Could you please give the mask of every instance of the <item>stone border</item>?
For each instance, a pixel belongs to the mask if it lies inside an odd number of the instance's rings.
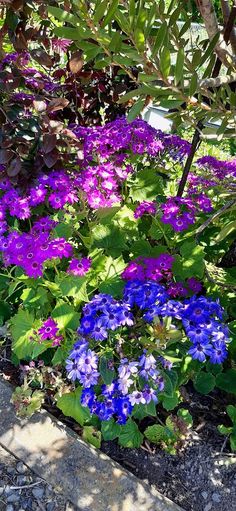
[[[79,511],[183,511],[180,507],[162,495],[156,490],[135,477],[107,456],[84,442],[71,430],[45,411],[39,412],[29,419],[20,420],[16,417],[14,409],[10,402],[12,389],[10,385],[0,380],[0,444],[11,453],[25,463],[39,476],[43,478],[73,503],[77,506]]]

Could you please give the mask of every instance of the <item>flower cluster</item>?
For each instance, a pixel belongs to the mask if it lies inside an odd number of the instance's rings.
[[[209,170],[217,179],[222,180],[228,177],[233,178],[231,177],[236,178],[236,159],[229,161],[223,161],[219,160],[212,156],[206,156],[199,158],[196,162],[196,164],[201,168],[203,168]]]
[[[49,217],[44,217],[36,222],[28,233],[20,233],[17,231],[13,231],[6,237],[2,237],[1,242],[1,249],[3,253],[3,261],[5,266],[14,265],[19,266],[24,269],[27,275],[34,278],[41,277],[43,274],[43,265],[47,260],[57,258],[70,257],[74,251],[72,245],[63,238],[52,238],[51,228],[56,224]],[[34,250],[36,246],[38,250]]]
[[[67,270],[68,273],[75,276],[83,276],[87,273],[91,266],[91,259],[86,257],[85,257],[78,259],[76,258],[72,259]]]
[[[143,281],[150,279],[155,281],[159,281],[163,279],[170,279],[172,276],[171,270],[174,259],[174,257],[166,253],[167,254],[163,253],[159,256],[154,258],[141,256],[130,262],[125,269],[122,274],[122,279],[130,281],[136,280]]]
[[[128,305],[122,302],[119,302],[109,295],[105,294],[98,294],[87,304],[83,307],[83,317],[80,324],[79,333],[84,336],[88,334],[92,340],[99,341],[103,341],[108,338],[108,334],[109,330],[115,330],[121,326],[128,325],[133,325],[133,316]]]
[[[66,367],[68,374],[68,378],[73,381],[77,380],[82,384],[83,388],[81,396],[81,402],[83,406],[87,406],[92,414],[96,414],[100,420],[110,420],[113,416],[119,424],[125,424],[135,405],[142,404],[148,404],[152,401],[157,403],[157,392],[163,390],[164,386],[164,380],[157,368],[157,361],[152,354],[148,354],[145,349],[137,362],[134,360],[130,361],[126,358],[121,359],[116,372],[110,360],[114,378],[109,385],[102,383],[102,376],[98,368],[99,359],[95,352],[89,348],[88,340],[81,338],[75,344],[66,363]],[[100,384],[100,389],[99,394],[95,391],[94,386]],[[142,388],[140,388],[140,377],[143,381]]]
[[[134,214],[134,218],[138,219],[139,218],[143,216],[145,214],[155,215],[157,207],[155,203],[156,202],[152,202],[144,201],[138,205],[135,210]]]
[[[152,280],[139,280],[131,278],[125,285],[122,300],[116,300],[108,294],[97,294],[84,308],[78,331],[80,338],[70,353],[66,365],[68,376],[72,381],[78,380],[82,386],[81,402],[83,406],[88,406],[92,414],[96,414],[101,420],[109,420],[113,417],[119,424],[124,424],[131,413],[135,405],[148,404],[152,401],[156,404],[158,397],[158,393],[164,389],[164,380],[160,366],[167,370],[171,370],[172,364],[165,356],[165,351],[161,357],[144,349],[140,340],[140,332],[144,333],[145,329],[152,327],[154,334],[153,342],[158,346],[161,338],[166,344],[171,333],[175,335],[179,333],[186,345],[186,351],[192,358],[204,362],[208,356],[211,363],[220,363],[224,361],[227,355],[226,345],[228,338],[228,331],[223,322],[223,310],[218,301],[195,294],[181,302],[171,299],[166,287]],[[133,329],[135,341],[129,358],[123,353],[126,343],[125,339],[129,326]],[[189,288],[200,293],[201,286],[197,279],[192,278],[188,280]],[[104,383],[104,376],[102,358],[111,377],[109,385]],[[108,359],[105,355],[107,346],[111,347],[113,343],[116,356],[114,360],[110,350]],[[170,268],[172,261],[167,259],[168,254],[163,254],[165,267]],[[132,334],[127,336],[132,341]]]
[[[90,127],[72,126],[72,128],[75,134],[83,143],[84,157],[86,161],[92,160],[94,155],[102,157],[104,161],[114,154],[124,152],[124,153],[131,152],[134,154],[146,154],[152,157],[158,155],[160,151],[164,149],[163,143],[160,140],[159,133],[144,121],[140,119],[136,119],[129,124],[125,117],[121,117],[111,122],[107,123],[103,126]]]
[[[167,199],[166,203],[162,205],[163,214],[161,218],[162,222],[166,224],[170,224],[177,233],[186,229],[191,225],[195,223],[195,216],[199,211],[208,212],[212,211],[212,207],[210,199],[204,194],[198,194],[200,195],[195,195],[190,198],[171,197]]]

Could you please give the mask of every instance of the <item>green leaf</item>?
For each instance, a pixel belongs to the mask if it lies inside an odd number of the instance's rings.
[[[76,41],[80,39],[80,34],[79,29],[70,27],[58,27],[53,29],[54,34],[58,37],[69,39],[73,41]]]
[[[118,6],[119,0],[112,0],[110,3],[110,5],[107,11],[107,13],[102,23],[102,27],[104,28],[105,26],[109,24],[113,17],[115,13]]]
[[[67,393],[63,395],[57,399],[57,407],[62,411],[64,415],[74,418],[82,427],[86,420],[90,418],[90,413],[87,407],[82,407],[80,400],[82,390],[79,386],[74,392]]]
[[[105,264],[104,269],[99,275],[99,277],[102,281],[99,286],[99,290],[103,293],[107,293],[117,297],[121,296],[124,286],[124,282],[120,276],[126,265],[122,256],[115,259],[109,256],[105,258]]]
[[[188,410],[182,408],[178,410],[177,415],[179,417],[183,419],[185,423],[189,426],[192,426],[193,422],[192,416]]]
[[[100,357],[99,367],[99,371],[103,379],[103,380],[106,385],[110,385],[112,382],[114,378],[115,374],[114,370],[110,369],[109,368],[109,362],[111,362],[113,361],[112,352],[108,352],[103,356]]]
[[[233,267],[226,270],[222,268],[215,266],[214,264],[207,261],[206,263],[205,261],[207,272],[210,278],[218,284],[224,286],[224,285],[229,286],[233,288],[236,288],[236,279]]]
[[[158,31],[153,47],[152,52],[152,57],[155,57],[159,50],[163,44],[167,33],[167,23],[164,21],[161,25]]]
[[[236,451],[236,432],[233,434],[231,434],[230,439],[230,446],[232,451]]]
[[[221,242],[223,240],[236,229],[236,221],[232,221],[223,227],[223,228],[217,236],[216,235],[215,242],[217,243]]]
[[[219,32],[215,34],[215,35],[210,42],[205,52],[202,56],[200,63],[201,67],[203,65],[206,60],[207,60],[209,56],[211,56],[216,45],[218,41],[220,36],[220,32]]]
[[[236,369],[228,369],[228,370],[217,375],[216,380],[216,386],[221,389],[229,393],[236,394]]]
[[[96,24],[100,23],[99,22],[103,17],[106,11],[107,7],[107,0],[105,0],[97,2],[94,10],[93,19]]]
[[[68,355],[68,351],[67,351],[62,347],[58,347],[56,350],[51,362],[53,366],[60,365],[62,365],[65,361]]]
[[[77,330],[79,324],[80,314],[74,310],[74,308],[70,305],[66,303],[62,300],[58,300],[56,307],[54,308],[52,312],[52,316],[55,320],[57,323],[59,327],[59,329],[69,328],[73,330]]]
[[[24,310],[20,309],[16,315],[12,317],[11,324],[11,332],[13,341],[12,346],[14,352],[19,359],[27,358],[32,356],[34,348],[38,347],[40,354],[47,349],[44,342],[40,344],[33,341],[29,338],[33,335],[34,330],[38,329],[40,325],[40,321],[35,319],[33,314],[30,314],[29,310]]]
[[[101,430],[103,439],[106,441],[111,441],[118,437],[119,437],[121,431],[121,427],[120,425],[116,423],[114,419],[112,419],[108,421],[102,421],[101,426]]]
[[[97,448],[100,448],[101,446],[101,432],[97,430],[92,426],[84,426],[83,430],[82,437],[83,440]]]
[[[216,383],[216,379],[215,378],[211,373],[207,373],[203,371],[200,371],[197,375],[194,381],[194,387],[197,391],[198,392],[205,395],[211,392],[214,388]]]
[[[193,73],[191,77],[191,78],[189,86],[189,91],[188,93],[190,97],[192,97],[196,91],[198,86],[198,78],[196,73]]]
[[[184,59],[185,55],[184,50],[183,48],[179,48],[177,55],[176,63],[175,68],[175,84],[177,85],[183,78]]]
[[[179,403],[179,397],[177,393],[176,393],[172,396],[168,397],[164,397],[163,401],[162,399],[162,404],[164,408],[168,411],[173,410]]]
[[[130,122],[132,121],[139,115],[143,108],[145,103],[145,100],[143,99],[139,99],[138,101],[134,103],[134,104],[131,108],[128,114],[127,118],[128,122]]]
[[[204,248],[199,245],[196,245],[195,242],[186,242],[181,246],[180,251],[182,258],[177,255],[173,264],[173,272],[175,276],[181,280],[193,276],[203,278],[205,265],[204,264]]]
[[[144,433],[145,437],[151,442],[155,444],[159,444],[160,442],[166,438],[165,429],[164,427],[158,424],[154,424],[156,425],[150,426],[144,431]]]
[[[224,435],[228,435],[227,436],[231,434],[233,428],[231,427],[227,427],[223,425],[218,425],[217,430],[218,430],[220,434]]]
[[[95,226],[92,230],[93,240],[93,245],[94,247],[107,249],[111,254],[117,252],[119,256],[122,249],[126,249],[126,243],[123,234],[119,228],[112,225],[104,225],[100,224]]]
[[[62,22],[66,22],[76,26],[80,24],[80,18],[62,9],[48,5],[47,7],[48,13],[52,15],[53,17]]]
[[[229,416],[233,424],[236,424],[236,407],[232,405],[228,405],[226,409],[227,413]]]
[[[156,197],[162,190],[162,185],[163,183],[161,178],[157,174],[155,170],[150,168],[145,168],[137,172],[137,173],[129,183],[129,194],[133,201],[141,202],[146,200],[149,201],[155,201]]]
[[[166,47],[164,47],[161,53],[160,58],[160,69],[164,78],[168,78],[169,74],[170,74],[171,60],[170,52],[168,48]]]
[[[143,404],[135,405],[132,414],[133,417],[140,420],[148,416],[151,416],[156,417],[156,406],[154,402],[155,401],[150,401],[150,403],[145,405]]]
[[[128,419],[126,425],[121,427],[121,431],[119,437],[119,444],[124,447],[131,448],[136,448],[140,447],[141,444],[143,439],[143,435],[140,432],[137,425],[132,419]]]
[[[87,288],[87,277],[71,276],[67,276],[62,279],[62,280],[59,285],[60,288],[63,296],[70,296],[75,299],[74,300],[76,306],[82,302],[84,302],[88,301]]]

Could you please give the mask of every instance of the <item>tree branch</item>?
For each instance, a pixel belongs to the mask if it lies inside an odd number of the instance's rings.
[[[221,8],[223,16],[224,21],[224,25],[226,26],[229,18],[230,16],[230,8],[228,0],[221,0]],[[230,35],[230,41],[232,48],[234,54],[236,54],[236,32],[235,28],[233,28]]]
[[[196,3],[204,21],[205,27],[210,40],[212,40],[216,34],[220,32],[216,15],[213,4],[211,0],[196,0]],[[215,47],[215,52],[222,63],[228,68],[232,68],[232,56],[229,51],[221,33],[219,39]]]

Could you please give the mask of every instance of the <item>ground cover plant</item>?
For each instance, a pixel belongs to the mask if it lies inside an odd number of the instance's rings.
[[[0,170],[0,230],[1,234],[0,319],[12,341],[12,362],[20,368],[22,383],[15,391],[13,401],[20,416],[29,415],[49,401],[78,422],[84,439],[99,447],[102,439],[117,440],[123,447],[139,447],[145,438],[174,454],[188,433],[192,420],[184,405],[183,388],[190,381],[198,393],[207,394],[216,389],[227,392],[229,401],[236,394],[235,295],[236,280],[235,263],[229,256],[235,233],[235,203],[236,161],[227,157],[217,157],[217,149],[207,146],[196,154],[182,194],[178,191],[186,161],[191,153],[191,145],[184,137],[155,130],[136,115],[134,105],[130,116],[124,115],[131,105],[113,108],[114,95],[133,85],[115,66],[108,70],[101,64],[102,71],[83,61],[81,54],[70,39],[56,39],[50,49],[44,33],[45,21],[43,15],[37,35],[49,53],[37,53],[40,48],[16,48],[1,59],[1,92],[2,100]],[[235,449],[234,428],[227,424],[220,431],[230,435],[231,447]],[[15,10],[11,7],[7,23],[13,24]],[[168,415],[163,424],[162,410]],[[35,35],[27,31],[31,42]]]

